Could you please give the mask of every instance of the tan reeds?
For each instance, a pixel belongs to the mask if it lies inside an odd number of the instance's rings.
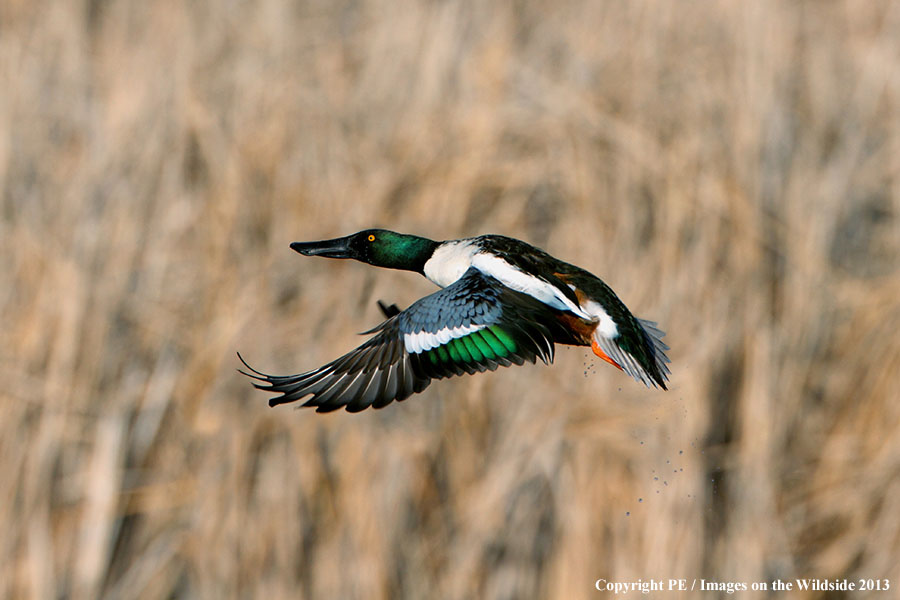
[[[698,578],[749,582],[798,577],[888,578],[900,589],[900,98],[900,14],[896,3],[816,2],[442,2],[293,3],[267,0],[249,3],[7,2],[0,7],[0,375],[0,598],[596,598],[595,580]],[[490,232],[519,236],[602,276],[639,316],[659,321],[673,350],[671,392],[649,391],[578,349],[559,350],[554,367],[531,367],[442,382],[404,403],[356,415],[270,409],[236,370],[235,350],[266,372],[296,372],[320,365],[357,344],[354,334],[378,323],[377,298],[405,306],[432,288],[416,275],[297,256],[288,243],[334,236],[379,225],[440,239]]]

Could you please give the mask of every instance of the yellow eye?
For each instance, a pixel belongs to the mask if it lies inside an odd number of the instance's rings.
[[[373,242],[375,239],[375,235],[373,234],[369,234],[368,236],[368,240],[369,242]]]

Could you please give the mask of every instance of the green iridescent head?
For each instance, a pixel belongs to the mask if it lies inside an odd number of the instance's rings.
[[[378,229],[368,229],[346,237],[314,242],[295,242],[290,245],[292,249],[307,256],[322,256],[330,258],[349,258],[381,267],[422,272],[426,261],[430,258],[438,243],[425,238]]]

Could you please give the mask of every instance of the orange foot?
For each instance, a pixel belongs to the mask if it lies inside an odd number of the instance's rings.
[[[610,364],[621,370],[624,370],[619,364],[612,359],[601,349],[597,343],[596,339],[592,338],[592,342],[591,347],[594,353],[599,357]]]

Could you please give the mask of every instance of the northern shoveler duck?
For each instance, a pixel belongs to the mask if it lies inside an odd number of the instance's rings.
[[[652,322],[636,318],[603,281],[581,268],[559,260],[533,246],[513,238],[491,235],[441,242],[385,230],[370,229],[345,237],[323,241],[291,243],[291,248],[304,255],[358,260],[375,266],[419,272],[442,289],[413,303],[406,311],[380,304],[388,320],[363,334],[374,335],[355,350],[315,370],[296,375],[274,376],[255,370],[240,358],[251,373],[241,372],[263,383],[253,383],[259,389],[282,394],[269,400],[270,406],[298,401],[311,395],[302,406],[316,407],[318,413],[344,408],[353,413],[371,406],[378,408],[424,390],[433,380],[541,359],[545,364],[553,361],[555,343],[591,347],[596,355],[644,384],[665,389],[669,371],[663,332]]]

